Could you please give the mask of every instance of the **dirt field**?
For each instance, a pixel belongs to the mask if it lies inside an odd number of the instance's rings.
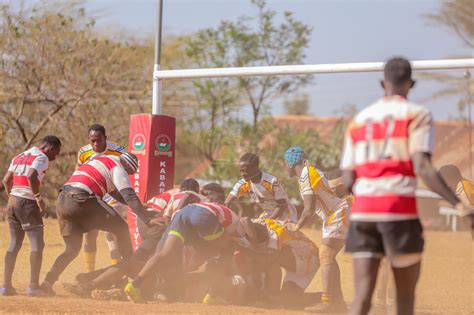
[[[474,309],[474,291],[473,244],[468,233],[434,232],[426,232],[426,253],[424,259],[422,275],[417,292],[417,314],[470,314]],[[198,304],[188,304],[184,303],[166,304],[151,303],[146,305],[136,305],[126,302],[108,302],[80,299],[72,296],[63,291],[60,284],[56,284],[57,297],[51,298],[30,298],[24,295],[29,279],[29,245],[26,239],[24,247],[19,256],[14,277],[14,284],[21,295],[14,297],[0,297],[0,312],[32,313],[43,312],[63,312],[130,313],[135,312],[136,314],[156,312],[179,313],[288,313],[298,314],[298,312],[282,310],[267,310],[258,308],[240,307],[207,306]],[[62,240],[59,235],[56,221],[47,219],[45,237],[46,245],[41,280],[63,248]],[[350,302],[353,296],[353,282],[350,256],[346,255],[341,255],[338,260],[341,266],[343,286],[346,301]],[[8,245],[8,231],[6,223],[0,223],[0,279],[3,279],[3,256]],[[74,275],[82,270],[82,259],[76,259],[59,281],[65,282],[72,281]],[[106,265],[108,261],[105,241],[102,234],[99,243],[99,249],[98,258],[99,266]],[[321,291],[320,273],[318,273],[308,291]],[[373,314],[384,314],[385,310],[377,302]],[[318,243],[320,239],[319,234],[315,230],[307,233]]]

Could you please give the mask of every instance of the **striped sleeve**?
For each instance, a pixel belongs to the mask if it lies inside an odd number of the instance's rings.
[[[415,117],[411,122],[409,126],[409,154],[412,155],[416,153],[432,153],[434,146],[434,127],[433,118],[429,110],[423,108]]]
[[[302,172],[299,182],[299,187],[301,195],[311,195],[315,194],[313,190],[312,185],[310,178],[309,169],[308,167],[305,167]]]

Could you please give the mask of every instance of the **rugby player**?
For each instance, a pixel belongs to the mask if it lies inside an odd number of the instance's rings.
[[[132,282],[128,283],[124,290],[130,300],[136,303],[144,302],[140,289],[144,281],[153,273],[157,271],[170,288],[170,300],[181,294],[177,292],[183,289],[182,277],[183,275],[180,264],[175,263],[183,260],[183,245],[189,245],[199,248],[200,254],[215,255],[220,254],[224,257],[231,257],[232,243],[230,236],[239,235],[239,217],[230,209],[222,205],[226,196],[221,186],[214,184],[209,184],[203,187],[202,191],[210,201],[209,203],[201,202],[188,205],[176,213],[157,247],[155,254],[148,261]]]
[[[465,204],[472,206],[474,205],[474,183],[467,179],[462,176],[459,169],[454,165],[445,165],[439,169],[439,173],[443,178],[446,182],[450,189],[455,192],[456,196]],[[469,216],[471,231],[471,236],[474,241],[474,214]]]
[[[163,225],[148,226],[140,219],[137,220],[138,228],[142,241],[127,264],[128,265],[111,266],[98,271],[80,274],[76,276],[77,283],[67,286],[69,291],[74,294],[84,297],[89,297],[92,291],[97,289],[104,292],[94,292],[94,296],[100,296],[101,299],[106,298],[108,294],[107,290],[120,284],[122,277],[126,275],[133,278],[144,265],[148,259],[152,256],[165,229],[165,224],[170,219],[164,217],[168,205],[173,205],[174,213],[180,203],[183,207],[187,204],[181,204],[180,200],[189,192],[200,199],[188,198],[186,202],[198,202],[206,198],[197,194],[199,190],[199,183],[194,179],[190,178],[185,180],[181,183],[180,192],[175,193],[165,192],[157,195],[149,200],[147,204],[147,210],[157,212],[163,220]],[[153,290],[144,290],[143,294],[147,297],[153,297]],[[116,294],[115,290],[110,292],[112,296]],[[151,287],[154,287],[152,283]]]
[[[124,147],[107,140],[107,137],[105,127],[99,124],[93,124],[88,131],[88,139],[89,143],[81,148],[78,153],[76,168],[77,169],[92,158],[101,155],[108,155],[119,156],[126,151]],[[98,230],[92,230],[84,234],[84,264],[86,272],[95,271]],[[106,233],[106,238],[108,245],[112,262],[114,265],[119,261],[120,257],[115,237],[110,233]],[[121,213],[122,216],[126,215],[127,208],[120,203],[116,201],[108,195],[104,195],[104,201]]]
[[[49,135],[42,139],[41,144],[19,154],[12,159],[7,172],[3,179],[3,185],[8,196],[7,212],[10,235],[10,243],[5,256],[4,277],[3,286],[0,290],[0,295],[6,296],[17,295],[12,283],[12,278],[17,256],[21,248],[26,233],[30,242],[30,283],[26,293],[30,296],[42,296],[47,295],[39,288],[39,276],[41,268],[44,244],[44,228],[42,214],[47,210],[40,192],[40,186],[49,167],[49,162],[55,160],[61,149],[61,141],[55,136]]]
[[[152,213],[147,211],[135,193],[129,181],[129,176],[137,171],[139,161],[135,155],[125,152],[120,157],[114,156],[99,156],[78,168],[65,184],[58,197],[57,204],[57,211],[61,235],[65,243],[65,250],[56,260],[41,286],[46,291],[50,294],[54,294],[52,287],[62,273],[69,264],[78,254],[81,249],[83,234],[94,229],[98,229],[110,232],[116,236],[121,257],[126,260],[130,258],[133,252],[128,230],[128,225],[117,212],[102,200],[103,196],[107,193],[117,200],[128,205],[137,216],[148,225],[160,224],[154,220]]]
[[[304,209],[301,216],[296,224],[288,224],[288,228],[292,231],[297,231],[302,228],[311,216],[315,213],[323,220],[322,235],[322,241],[320,253],[323,292],[321,302],[315,306],[304,309],[311,312],[333,312],[344,311],[346,308],[343,298],[340,280],[340,272],[336,257],[344,245],[344,239],[347,226],[346,219],[350,211],[350,207],[345,199],[339,197],[329,186],[329,182],[324,173],[313,166],[306,160],[305,153],[301,147],[290,147],[284,155],[285,164],[289,176],[297,176],[299,179],[299,190],[304,203]]]
[[[261,218],[288,220],[296,222],[297,218],[297,213],[295,208],[288,202],[288,196],[276,177],[259,169],[259,157],[252,153],[245,153],[240,157],[239,168],[242,179],[237,182],[228,196],[225,202],[225,206],[230,206],[234,200],[239,199],[246,196],[250,196],[251,198],[263,212]]]
[[[260,276],[259,270],[265,272],[265,284],[264,291],[272,303],[276,303],[288,307],[299,307],[307,302],[304,292],[311,282],[319,268],[319,252],[317,246],[301,231],[292,232],[285,226],[285,222],[271,219],[257,220],[253,220],[249,227],[254,231],[249,231],[244,234],[254,237],[240,238],[237,243],[243,248],[242,254],[247,261],[247,269],[256,270],[256,277]],[[285,269],[285,276],[282,284],[280,267]],[[242,224],[244,231],[250,225]]]
[[[416,176],[420,177],[430,189],[437,193],[453,205],[461,215],[468,214],[467,206],[458,199],[432,165],[431,158],[433,147],[434,126],[432,116],[428,109],[407,100],[408,93],[415,83],[409,61],[403,58],[396,57],[389,60],[384,66],[384,77],[381,85],[385,92],[385,96],[357,114],[348,127],[346,135],[341,166],[346,187],[355,196],[345,250],[353,254],[353,260],[355,280],[355,297],[350,310],[350,314],[367,314],[371,306],[371,300],[381,259],[385,254],[390,262],[395,281],[396,289],[397,314],[409,315],[414,313],[415,291],[419,276],[424,243],[422,227],[418,217],[415,194],[416,188]]]

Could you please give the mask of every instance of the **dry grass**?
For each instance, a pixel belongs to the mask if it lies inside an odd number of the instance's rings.
[[[474,310],[474,295],[473,244],[468,233],[432,232],[426,232],[426,253],[424,258],[422,275],[417,292],[417,314],[468,314]],[[14,277],[14,284],[21,294],[16,297],[0,297],[0,312],[33,313],[43,312],[118,313],[150,313],[154,312],[177,313],[258,313],[271,312],[263,309],[246,307],[227,307],[219,306],[213,307],[196,304],[177,303],[173,304],[162,304],[152,303],[145,305],[136,305],[126,302],[109,302],[79,299],[70,295],[63,291],[60,285],[56,285],[57,297],[40,299],[26,297],[24,293],[29,279],[29,245],[26,239],[18,259]],[[59,235],[56,221],[47,219],[45,236],[46,246],[41,280],[51,266],[54,260],[63,248],[62,240]],[[338,260],[341,266],[344,293],[347,301],[351,301],[353,294],[353,284],[351,262],[349,255],[342,254]],[[66,271],[60,280],[64,282],[72,281],[75,274],[82,271],[82,259],[76,259]],[[8,229],[6,223],[0,223],[0,253],[2,259],[8,243]],[[108,255],[105,242],[102,234],[99,241],[98,265],[102,266],[108,264]],[[320,273],[318,273],[310,287],[309,291],[317,291],[321,289]],[[318,244],[320,240],[318,231],[309,231],[308,233]],[[381,307],[376,305],[374,313],[385,313]],[[1,263],[0,277],[3,277],[3,263]],[[276,313],[291,313],[283,310]]]

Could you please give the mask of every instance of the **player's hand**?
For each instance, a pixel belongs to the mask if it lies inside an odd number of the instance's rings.
[[[154,217],[148,221],[148,225],[151,226],[166,226],[166,222],[163,217]]]
[[[287,222],[286,221],[285,226],[288,230],[288,231],[293,232],[295,232],[299,230],[299,226],[296,223],[292,222]]]
[[[41,214],[44,214],[46,211],[46,206],[43,199],[37,199],[37,204],[39,208]]]
[[[473,206],[465,204],[461,202],[459,202],[455,207],[458,212],[458,215],[462,217],[472,214],[474,214],[474,211]]]

